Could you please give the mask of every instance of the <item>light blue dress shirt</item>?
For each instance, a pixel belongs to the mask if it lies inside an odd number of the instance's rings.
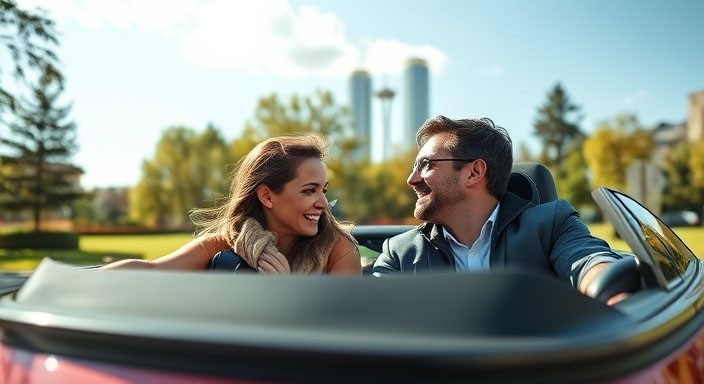
[[[480,234],[471,247],[463,244],[456,240],[448,231],[443,228],[444,237],[450,246],[455,260],[455,270],[458,272],[476,272],[489,271],[490,267],[490,248],[492,232],[498,215],[499,203],[497,205],[487,220],[482,227]]]

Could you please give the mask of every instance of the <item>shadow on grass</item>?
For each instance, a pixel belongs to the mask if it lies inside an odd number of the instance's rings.
[[[35,269],[38,264],[45,258],[49,258],[64,263],[77,266],[86,266],[99,265],[119,260],[131,258],[142,259],[144,254],[124,253],[118,253],[114,252],[106,253],[99,253],[93,252],[89,253],[72,250],[31,249],[13,250],[0,249],[0,271],[26,271]]]

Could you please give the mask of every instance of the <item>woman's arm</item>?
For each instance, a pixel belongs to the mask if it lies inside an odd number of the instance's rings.
[[[150,261],[135,259],[131,259],[123,260],[108,264],[102,267],[102,269],[147,269],[152,268],[168,270],[202,270],[206,268],[210,259],[214,254],[223,249],[230,248],[225,240],[219,236],[215,235],[197,237],[175,251],[166,255]]]
[[[361,276],[362,272],[361,260],[358,248],[353,242],[341,235],[337,242],[333,248],[328,259],[328,263],[325,270],[325,273],[345,275],[356,275]]]

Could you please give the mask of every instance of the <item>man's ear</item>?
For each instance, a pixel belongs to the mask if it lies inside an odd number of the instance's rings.
[[[271,197],[272,193],[268,186],[262,184],[257,187],[256,192],[258,198],[264,207],[268,208],[272,208],[273,206],[272,198]]]
[[[478,159],[468,164],[465,168],[465,180],[469,185],[473,185],[480,181],[480,180],[484,179],[487,171],[487,167],[486,162],[482,159]]]

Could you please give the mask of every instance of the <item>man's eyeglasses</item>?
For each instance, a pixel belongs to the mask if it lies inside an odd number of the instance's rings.
[[[423,158],[418,162],[414,162],[412,170],[412,173],[418,172],[423,173],[428,172],[431,162],[454,161],[466,162],[470,162],[480,159],[478,158],[467,159],[453,158],[447,158],[435,159]]]

